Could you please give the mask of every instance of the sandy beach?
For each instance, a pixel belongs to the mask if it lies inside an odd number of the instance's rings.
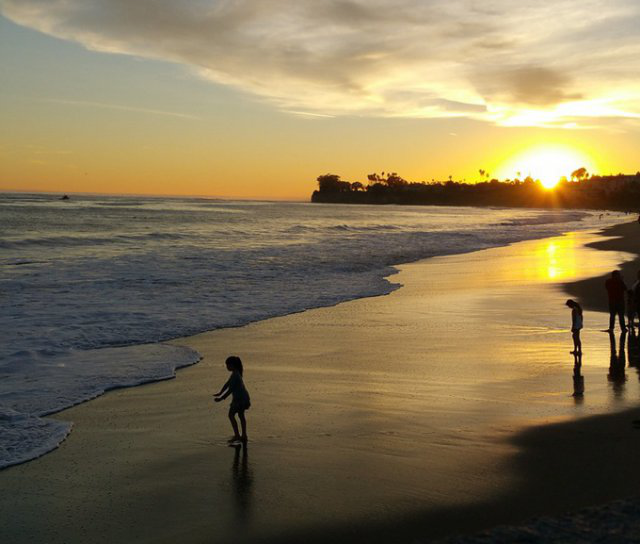
[[[539,515],[553,515],[634,495],[640,483],[640,469],[631,459],[640,444],[640,433],[630,423],[640,416],[637,350],[621,350],[617,334],[612,345],[605,329],[609,318],[601,311],[606,299],[601,278],[621,264],[628,283],[635,275],[638,225],[632,222],[601,233],[583,232],[403,265],[390,280],[404,286],[388,296],[363,299],[173,341],[196,349],[203,357],[201,363],[178,372],[177,379],[113,392],[55,416],[74,423],[74,431],[58,450],[37,460],[0,472],[0,510],[13,513],[0,524],[1,542],[310,542],[417,542],[483,530],[499,524],[517,524]],[[223,362],[227,354],[241,355],[253,405],[248,414],[250,442],[245,450],[225,446],[230,430],[224,405],[214,405],[211,396],[228,377]],[[566,290],[586,304],[582,374],[585,396],[574,396],[574,373]]]
[[[620,263],[620,269],[629,289],[637,279],[637,274],[640,269],[640,225],[635,221],[629,223],[624,223],[605,229],[603,233],[605,237],[587,244],[588,247],[605,251],[611,251],[626,252],[631,254],[624,262]],[[607,298],[602,296],[605,280],[610,276],[610,271],[602,275],[566,283],[565,288],[570,294],[580,299],[586,309],[604,312],[608,312]]]

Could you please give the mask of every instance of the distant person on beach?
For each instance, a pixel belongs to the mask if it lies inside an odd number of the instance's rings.
[[[625,296],[627,289],[619,271],[616,270],[611,273],[611,277],[605,281],[605,285],[608,295],[609,310],[610,318],[608,331],[613,332],[615,325],[615,317],[618,316],[621,330],[626,332],[625,319]]]
[[[220,402],[232,394],[232,401],[230,405],[228,416],[234,433],[233,437],[229,439],[229,443],[234,443],[247,442],[247,438],[245,411],[251,407],[249,394],[243,382],[243,365],[241,359],[236,356],[230,356],[225,360],[226,368],[231,374],[230,378],[223,386],[219,392],[214,395],[215,402]],[[235,417],[237,413],[241,426],[242,434],[239,433],[237,423]]]
[[[582,355],[580,332],[583,327],[583,313],[581,305],[577,302],[571,299],[567,299],[566,304],[572,310],[571,315],[571,329],[574,347],[574,349],[571,353],[577,357]]]

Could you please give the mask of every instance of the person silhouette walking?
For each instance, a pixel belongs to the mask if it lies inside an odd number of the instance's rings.
[[[614,270],[611,274],[610,278],[606,280],[605,285],[608,295],[609,313],[610,315],[608,332],[613,332],[615,325],[615,317],[618,316],[621,330],[626,332],[625,317],[625,296],[627,288],[621,275],[618,270]]]

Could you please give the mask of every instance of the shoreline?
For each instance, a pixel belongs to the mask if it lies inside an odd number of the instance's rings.
[[[607,489],[608,500],[597,499],[562,511],[546,513],[513,523],[497,522],[493,527],[481,531],[442,537],[442,544],[456,544],[505,543],[517,541],[566,543],[597,542],[608,544],[635,541],[632,537],[640,528],[640,499],[636,490],[630,493],[622,480],[627,477],[637,482],[640,477],[638,467],[629,462],[629,448],[637,448],[640,444],[640,432],[631,422],[640,418],[640,406],[618,413],[593,416],[568,423],[553,424],[527,430],[514,438],[524,449],[524,454],[518,459],[528,476],[527,481],[533,485],[529,492],[535,495],[541,487],[573,485],[577,495],[583,491],[579,483],[589,479],[589,487],[599,486]],[[551,472],[558,477],[553,483],[544,480]],[[554,449],[562,452],[561,456],[554,457],[548,454]],[[587,453],[590,459],[580,459]]]
[[[622,496],[613,492],[610,502],[601,503],[582,509],[574,509],[557,517],[544,516],[531,519],[520,525],[508,525],[501,522],[489,530],[457,537],[445,537],[441,544],[461,544],[504,543],[518,541],[559,543],[595,541],[615,544],[627,535],[631,538],[640,531],[640,497],[636,495]],[[566,439],[566,429],[574,435],[573,454],[568,456],[574,458],[586,451],[593,452],[594,436],[607,440],[614,436],[627,436],[628,442],[619,441],[625,446],[613,457],[622,460],[625,472],[630,468],[629,463],[623,463],[624,452],[632,443],[637,448],[640,431],[631,423],[640,419],[640,407],[613,414],[597,416],[575,422],[568,426],[546,426],[523,432],[518,439],[528,446],[527,451],[532,451],[531,444],[545,440],[556,443]],[[640,227],[637,220],[604,228],[599,233],[607,238],[586,245],[591,248],[604,251],[617,251],[630,254],[630,258],[617,266],[630,288],[640,268],[640,245],[636,241],[640,233]],[[580,301],[585,309],[608,314],[608,307],[604,284],[609,274],[597,276],[562,284],[565,292]],[[599,458],[592,460],[593,468],[589,477],[597,476],[601,481],[600,485],[609,487],[612,477],[611,472],[617,472],[610,454],[602,456],[596,449]],[[560,466],[555,469],[557,473],[565,475],[574,468],[572,462],[554,459],[550,461]]]
[[[545,235],[541,238],[527,238],[523,240],[507,241],[492,241],[493,245],[487,248],[469,249],[454,249],[452,253],[442,253],[386,265],[382,268],[373,272],[374,278],[379,284],[368,293],[359,292],[347,295],[343,294],[339,300],[320,302],[321,306],[311,306],[306,308],[284,310],[290,313],[275,313],[266,317],[260,317],[256,320],[214,329],[201,330],[191,329],[186,335],[174,336],[166,336],[154,341],[145,341],[141,343],[124,344],[113,346],[105,346],[91,350],[95,353],[103,350],[114,349],[123,349],[150,346],[171,345],[183,338],[189,338],[196,335],[228,329],[242,327],[267,320],[310,311],[320,308],[328,308],[351,301],[366,298],[385,296],[402,287],[401,283],[396,283],[393,278],[397,275],[401,267],[429,259],[460,255],[470,254],[488,249],[503,247],[529,240],[542,240],[550,237]],[[75,406],[94,400],[107,392],[175,378],[177,371],[182,368],[185,364],[174,364],[173,375],[167,375],[163,377],[139,377],[140,383],[134,385],[126,384],[107,385],[105,389],[97,389],[92,392],[92,397],[87,399],[83,398],[73,399],[65,408],[56,408],[45,412],[32,415],[45,421],[52,415],[61,413]],[[73,421],[68,421],[71,426],[64,437],[56,441],[56,445],[45,448],[32,457],[26,457],[19,460],[13,460],[8,464],[0,466],[0,471],[10,467],[26,463],[55,451],[72,431]],[[582,215],[588,215],[590,210],[573,210],[578,212]],[[199,359],[186,365],[198,364]],[[551,236],[562,236],[562,232]],[[591,231],[593,227],[583,231]],[[567,213],[572,210],[562,210]]]
[[[608,239],[596,241],[587,245],[588,247],[604,251],[616,251],[630,254],[629,258],[623,262],[617,267],[621,272],[629,289],[637,279],[637,273],[640,269],[640,226],[636,220],[608,227],[601,230],[600,234]],[[599,276],[563,284],[563,287],[568,294],[582,301],[584,309],[603,312],[608,314],[608,304],[604,286],[605,280],[609,277],[609,273]]]
[[[240,536],[240,541],[294,541],[300,538],[381,541],[390,536],[439,538],[459,532],[468,533],[504,523],[520,523],[536,513],[532,497],[545,497],[550,491],[542,483],[559,438],[570,436],[555,464],[566,480],[559,495],[545,502],[544,512],[558,514],[572,508],[619,498],[640,481],[633,466],[620,475],[619,464],[638,443],[624,433],[631,415],[609,414],[588,419],[591,399],[608,403],[608,390],[594,386],[605,367],[600,361],[589,370],[587,406],[578,406],[564,394],[538,399],[549,392],[548,383],[528,384],[524,392],[535,412],[509,404],[510,417],[486,427],[484,411],[500,414],[505,408],[494,401],[506,391],[500,382],[484,381],[485,394],[474,383],[480,362],[497,354],[477,349],[473,363],[460,370],[459,350],[450,340],[457,338],[459,322],[467,342],[486,343],[487,331],[470,326],[476,312],[498,336],[519,314],[491,314],[487,302],[500,305],[503,297],[520,298],[530,283],[552,303],[562,295],[549,267],[531,278],[531,247],[543,265],[553,243],[579,255],[582,232],[574,242],[568,237],[529,241],[473,253],[434,258],[399,267],[406,286],[385,297],[357,300],[174,341],[197,349],[205,358],[197,365],[181,369],[176,380],[114,391],[68,412],[77,425],[72,439],[47,456],[0,473],[6,503],[13,491],[24,508],[6,529],[8,541],[48,534],[48,541],[82,541],[90,532],[104,539],[170,541],[176,537],[195,542],[224,529],[226,522],[240,516],[257,527]],[[224,409],[212,412],[210,396],[216,382],[225,379],[220,360],[235,350],[248,355],[254,409],[250,413],[251,459],[233,457],[231,485],[227,480],[230,451],[215,440],[227,433]],[[516,336],[529,337],[537,331],[513,328],[497,344],[506,354],[547,368],[549,361],[524,352]],[[595,431],[604,437],[616,435],[615,442],[603,448],[600,460],[610,462],[612,470],[599,472],[580,458]],[[559,345],[567,344],[564,310],[546,334],[531,341],[543,351],[557,344],[555,331],[564,333]],[[449,364],[438,376],[443,381],[454,371],[455,381],[434,384],[420,377],[423,357]],[[76,512],[78,520],[56,519],[55,526],[34,517],[37,512]],[[359,362],[369,365],[378,352],[386,353],[379,365],[401,356],[390,370],[373,366],[362,373]],[[526,273],[513,282],[501,260],[523,263]],[[528,383],[525,369],[514,367],[505,374],[508,383]],[[434,301],[456,310],[448,323],[432,323],[444,319]],[[599,484],[584,491],[585,470],[594,470]],[[564,378],[567,361],[562,357],[548,369]],[[596,355],[608,355],[608,345],[594,335]],[[545,319],[543,303],[528,319]],[[463,396],[451,399],[447,391],[461,391]],[[126,506],[145,513],[139,520]],[[174,519],[182,527],[166,531]],[[614,262],[602,255],[595,264]],[[470,278],[464,267],[479,271]],[[290,338],[305,338],[304,347]],[[52,492],[52,501],[37,495]],[[365,319],[371,332],[358,326]],[[457,307],[472,300],[476,306]],[[621,422],[614,431],[609,421]],[[587,419],[592,427],[576,424]]]

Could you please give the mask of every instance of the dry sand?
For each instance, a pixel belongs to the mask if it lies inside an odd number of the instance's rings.
[[[584,246],[602,239],[595,233],[579,233],[401,266],[401,273],[389,279],[405,286],[388,296],[364,299],[174,341],[195,348],[203,355],[202,363],[179,372],[178,379],[115,392],[56,416],[76,423],[71,437],[57,450],[41,459],[0,472],[0,542],[181,542],[280,541],[409,542],[468,532],[634,495],[640,483],[640,469],[632,459],[640,444],[640,432],[632,428],[640,386],[636,368],[611,373],[612,354],[603,313],[585,312],[584,398],[573,397],[573,360],[562,284],[602,275],[632,257],[623,244],[608,252]],[[222,361],[231,352],[242,356],[253,405],[248,413],[250,442],[246,450],[229,449],[224,442],[229,433],[225,406],[213,404],[211,396],[228,377]],[[626,358],[615,341],[612,359]],[[629,365],[637,365],[637,351],[629,354]]]

